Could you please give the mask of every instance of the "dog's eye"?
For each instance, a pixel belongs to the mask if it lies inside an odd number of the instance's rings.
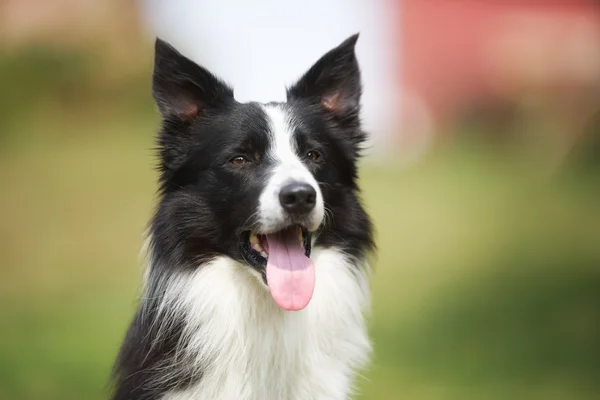
[[[242,165],[248,163],[249,161],[246,157],[242,156],[237,156],[230,160],[230,161],[232,164],[237,165]]]
[[[320,158],[320,154],[316,151],[314,150],[307,152],[307,157],[313,161],[315,161]]]

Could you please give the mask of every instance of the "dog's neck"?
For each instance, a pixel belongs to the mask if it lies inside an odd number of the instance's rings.
[[[363,312],[369,307],[368,270],[340,252],[332,249],[325,250],[316,248],[313,254],[317,275],[314,297],[305,309],[298,312],[286,312],[277,307],[265,286],[242,265],[226,257],[217,258],[210,263],[172,278],[165,288],[155,323],[168,328],[176,321],[181,321],[181,334],[172,355],[172,372],[168,363],[163,364],[164,376],[157,374],[156,379],[173,379],[178,370],[190,384],[183,387],[179,384],[162,398],[178,400],[200,398],[215,399],[346,399],[350,391],[355,369],[362,367],[368,358],[370,347]],[[159,334],[158,341],[165,337]]]

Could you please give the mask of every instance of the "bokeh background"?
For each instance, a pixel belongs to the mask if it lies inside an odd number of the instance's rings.
[[[369,323],[376,350],[372,366],[361,375],[359,399],[485,399],[599,399],[600,390],[600,2],[589,0],[391,0],[282,4],[278,2],[190,2],[62,0],[6,0],[0,3],[0,399],[106,399],[111,365],[135,307],[142,268],[139,256],[144,228],[155,202],[154,137],[159,121],[149,92],[154,33],[165,34],[195,60],[205,61],[230,81],[277,79],[249,87],[243,94],[291,82],[321,54],[355,31],[360,29],[359,56],[366,78],[365,117],[374,139],[361,173],[365,204],[375,220],[379,249],[372,286],[374,311]]]

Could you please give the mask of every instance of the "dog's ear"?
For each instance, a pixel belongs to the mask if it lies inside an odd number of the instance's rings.
[[[326,111],[336,116],[344,119],[351,118],[358,118],[360,107],[360,99],[362,91],[360,71],[354,48],[360,34],[356,33],[321,57],[296,83],[287,90],[287,100],[302,98],[319,105]]]
[[[233,90],[208,71],[184,56],[163,40],[157,38],[155,44],[155,56],[152,89],[154,99],[160,111],[164,118],[175,118],[185,121],[192,120],[200,113],[206,109],[218,106],[229,100],[233,99]]]

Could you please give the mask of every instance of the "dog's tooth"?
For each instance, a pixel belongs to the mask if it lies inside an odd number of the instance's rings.
[[[303,241],[303,237],[302,228],[300,227],[298,227],[298,238],[301,242]]]
[[[265,258],[269,257],[268,256],[266,252],[262,251],[260,251],[260,255]]]
[[[252,243],[251,245],[252,249],[253,249],[258,252],[264,251],[263,250],[259,243]]]
[[[251,233],[249,239],[251,244],[258,244],[259,242],[259,240],[256,234],[255,233]]]

